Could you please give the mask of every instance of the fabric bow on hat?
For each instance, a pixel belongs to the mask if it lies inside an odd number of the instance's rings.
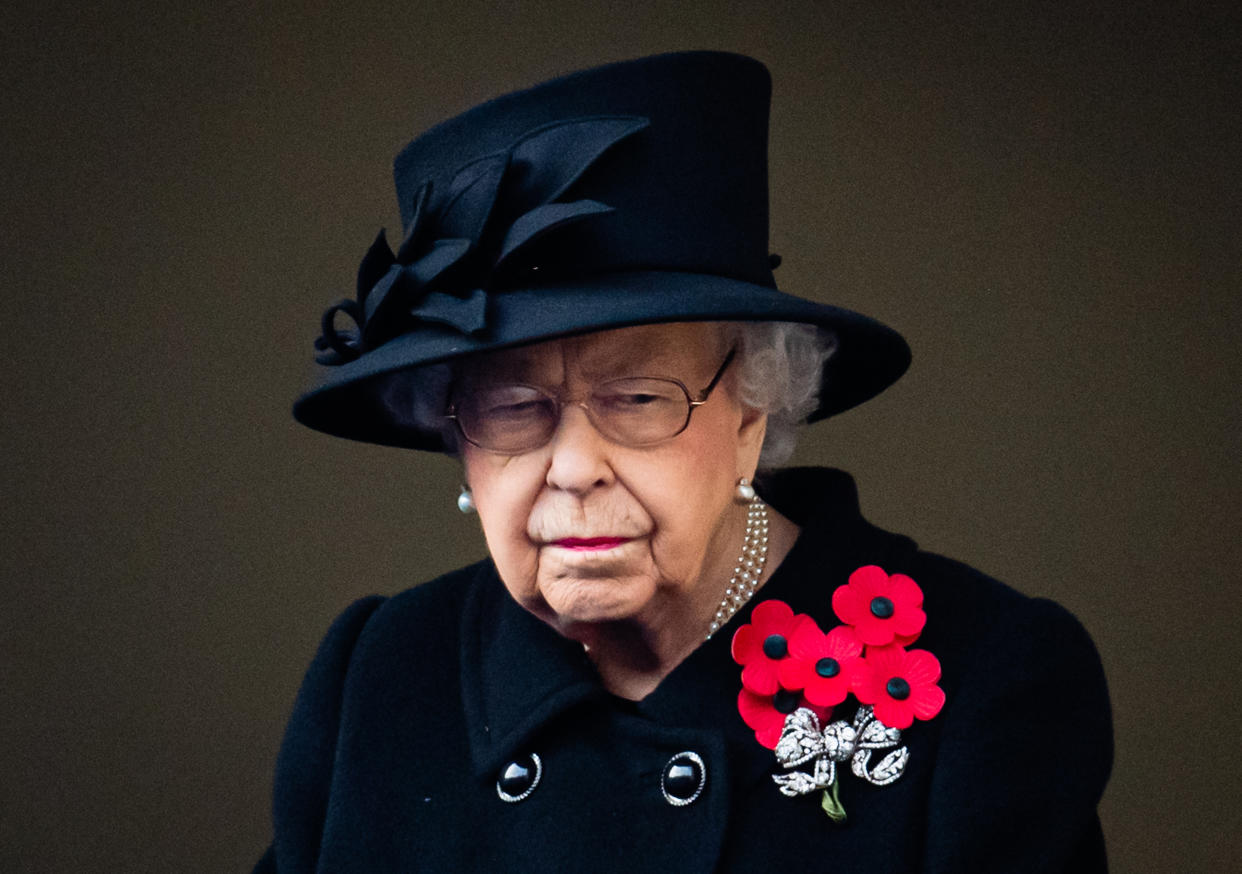
[[[421,322],[439,323],[465,334],[477,334],[486,328],[488,294],[500,278],[512,274],[517,255],[549,232],[610,211],[614,208],[589,198],[560,203],[556,201],[610,147],[649,125],[648,119],[636,116],[591,116],[560,121],[531,130],[507,150],[477,159],[458,169],[445,186],[426,181],[414,193],[412,215],[403,241],[394,255],[382,229],[359,265],[356,300],[342,299],[325,310],[315,347],[320,365],[344,364]],[[348,315],[357,327],[340,331],[336,325],[337,313]]]

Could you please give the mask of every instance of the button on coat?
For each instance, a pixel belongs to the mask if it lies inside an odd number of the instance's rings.
[[[295,704],[275,773],[274,844],[256,870],[284,874],[444,871],[744,872],[799,869],[815,859],[836,870],[953,874],[964,871],[1049,872],[1106,870],[1096,808],[1111,764],[1111,724],[1099,659],[1081,626],[1055,603],[1026,597],[965,566],[918,550],[910,540],[872,528],[859,516],[852,481],[839,471],[798,470],[767,481],[763,497],[803,527],[801,538],[755,599],[779,598],[827,628],[835,625],[830,596],[854,569],[869,563],[912,576],[924,590],[927,625],[918,643],[939,657],[947,702],[939,716],[902,733],[910,758],[900,781],[878,788],[844,773],[838,788],[849,819],[843,828],[828,821],[816,795],[784,798],[771,779],[778,765],[737,714],[740,669],[728,652],[734,629],[749,619],[750,607],[680,664],[642,702],[626,702],[607,694],[581,648],[513,603],[488,561],[386,599],[364,599],[342,614],[321,646]],[[532,790],[519,804],[498,802],[498,779],[516,789],[536,763]]]

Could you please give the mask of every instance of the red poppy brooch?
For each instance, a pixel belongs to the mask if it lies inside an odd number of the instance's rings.
[[[900,734],[916,720],[935,718],[944,704],[939,661],[929,651],[907,648],[915,642],[926,623],[922,591],[912,578],[871,565],[858,568],[833,594],[832,607],[842,624],[824,633],[810,615],[796,614],[784,601],[768,600],[755,605],[748,623],[737,629],[732,642],[732,657],[743,667],[738,705],[740,715],[762,745],[773,750],[784,772],[772,777],[782,793],[790,797],[823,790],[822,807],[835,822],[846,818],[838,796],[837,764],[847,762],[854,775],[880,787],[901,777],[909,756]],[[830,719],[834,708],[852,694],[860,705],[851,721]],[[889,750],[873,767],[870,756],[879,750]]]

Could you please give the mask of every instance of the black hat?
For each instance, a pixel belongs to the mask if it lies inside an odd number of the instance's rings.
[[[820,402],[811,422],[850,408],[878,394],[903,374],[910,350],[897,332],[860,314],[788,295],[776,289],[768,250],[767,133],[770,78],[763,64],[743,56],[709,51],[655,56],[586,70],[494,99],[430,129],[401,150],[393,168],[405,237],[394,254],[382,231],[360,264],[356,300],[342,300],[325,310],[316,346],[320,380],[294,403],[295,419],[319,431],[369,442],[426,449],[444,449],[439,436],[394,422],[374,384],[376,377],[469,354],[601,329],[674,321],[774,320],[811,323],[834,331],[838,343],[824,370]]]

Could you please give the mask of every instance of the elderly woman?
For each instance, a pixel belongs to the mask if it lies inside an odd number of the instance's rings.
[[[489,559],[389,598],[366,598],[347,609],[329,631],[300,691],[276,768],[274,840],[258,871],[759,871],[818,867],[875,871],[1101,871],[1105,866],[1096,808],[1112,759],[1107,697],[1095,649],[1072,616],[865,522],[850,477],[835,470],[781,470],[798,424],[840,412],[877,394],[905,371],[909,351],[897,333],[863,316],[777,291],[767,244],[766,161],[767,71],[738,55],[692,53],[649,58],[578,73],[480,106],[425,133],[398,155],[395,174],[406,235],[395,254],[381,235],[361,262],[357,297],[328,308],[318,342],[321,381],[294,406],[300,422],[341,437],[455,454],[466,482],[458,506],[479,515]]]

